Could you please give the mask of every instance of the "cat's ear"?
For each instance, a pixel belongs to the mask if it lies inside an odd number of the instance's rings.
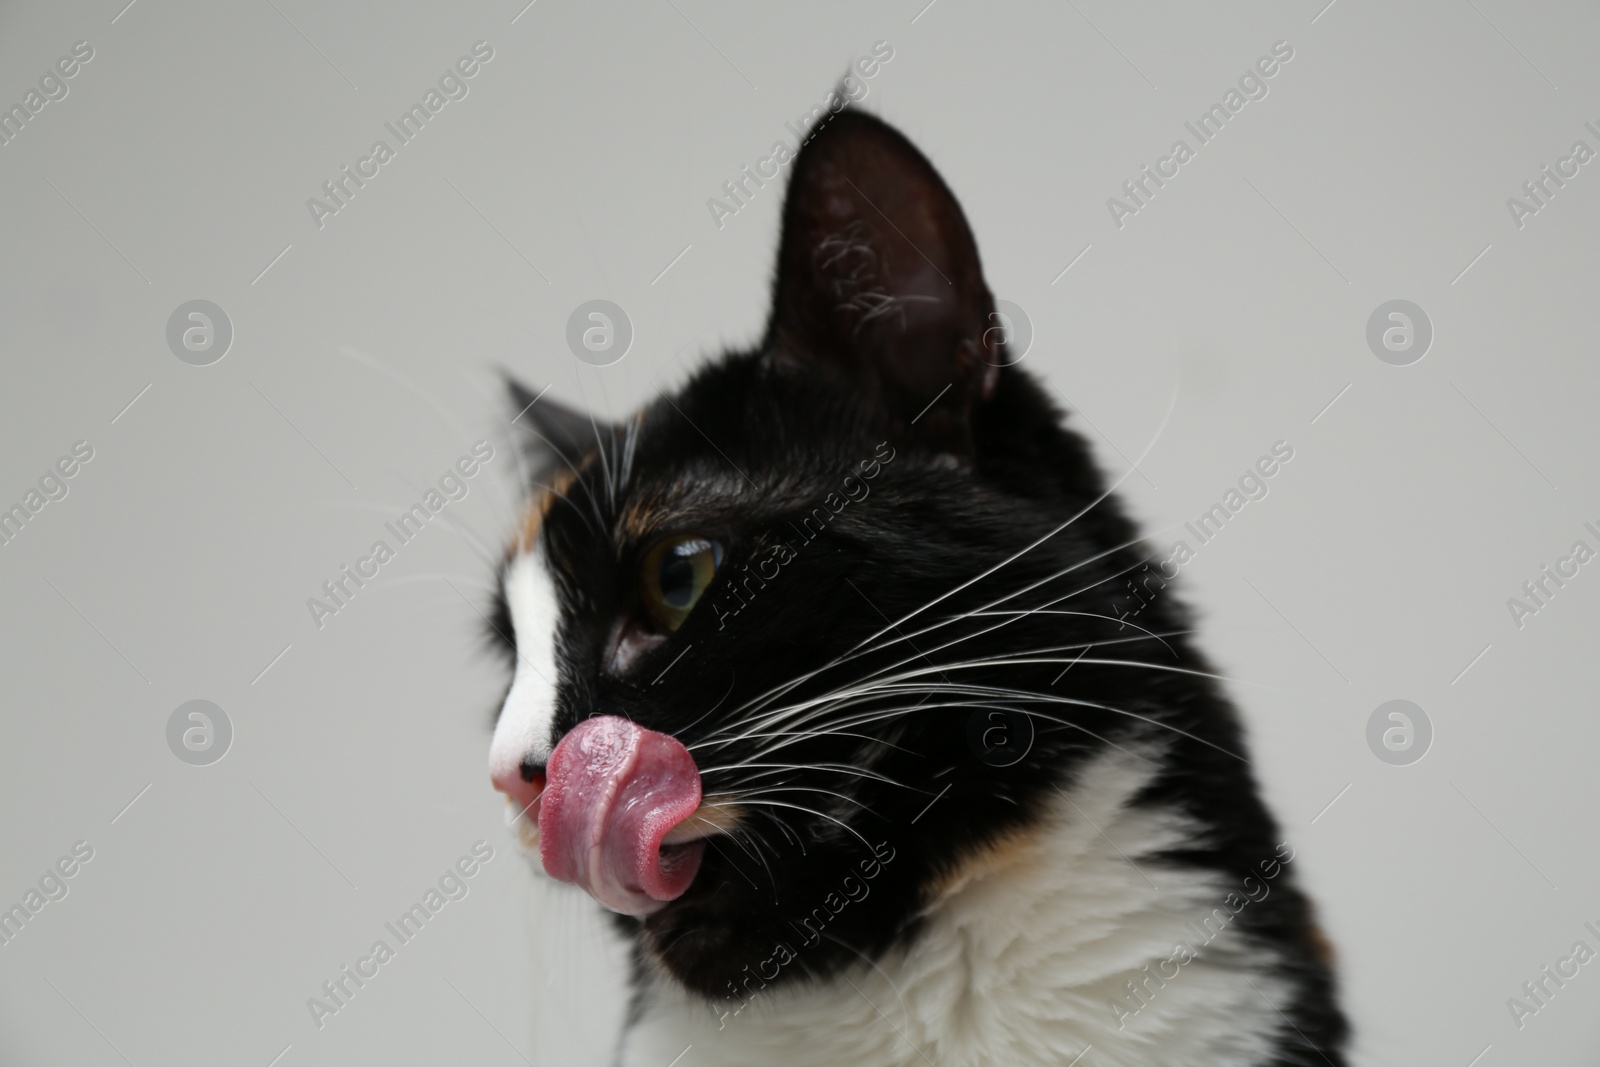
[[[545,392],[535,393],[510,375],[504,375],[511,408],[510,420],[517,439],[536,470],[551,466],[577,466],[583,456],[595,449],[612,431],[609,425],[560,403]]]
[[[1001,362],[1002,331],[992,329],[993,298],[983,278],[976,246],[959,204],[928,160],[899,132],[871,116],[846,109],[825,120],[796,158],[784,209],[769,343],[774,359],[821,373],[844,373],[883,413],[890,431],[946,451],[971,452],[971,411],[993,393]]]

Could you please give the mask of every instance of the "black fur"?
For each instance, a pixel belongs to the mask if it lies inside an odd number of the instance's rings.
[[[960,209],[926,161],[892,129],[847,111],[805,148],[792,177],[771,326],[757,349],[725,355],[625,427],[590,427],[576,479],[552,506],[542,530],[563,607],[557,736],[592,714],[623,715],[690,745],[709,796],[749,787],[791,807],[750,806],[737,836],[714,839],[691,890],[647,920],[617,919],[638,940],[640,968],[659,967],[706,998],[744,997],[756,968],[783,942],[798,954],[771,982],[818,980],[919,935],[915,917],[931,883],[1010,831],[1026,829],[1104,746],[1152,739],[1165,746],[1159,775],[1139,802],[1184,810],[1207,834],[1157,862],[1214,871],[1236,885],[1274,855],[1282,836],[1261,800],[1236,713],[1210,677],[1188,620],[1078,437],[1030,373],[1005,363],[997,339],[984,333],[992,306]],[[1341,1064],[1346,1031],[1329,968],[1319,960],[1309,906],[1286,868],[1267,897],[1238,914],[1238,932],[1278,949],[1294,996],[1276,1064]],[[727,550],[716,581],[685,623],[623,675],[606,666],[619,626],[636,625],[638,561],[659,536],[703,533]],[[761,696],[803,678],[778,703],[792,707],[898,663],[898,671],[928,669],[913,690],[877,694],[809,724],[837,732],[795,739],[777,755],[793,769],[728,769],[774,738],[741,738]],[[839,910],[813,944],[800,922],[875,855],[880,862],[868,896]],[[548,437],[578,444],[546,399],[525,415]],[[1013,731],[1011,748],[984,759],[983,732],[992,723]],[[830,167],[871,203],[829,200]],[[867,265],[861,270],[817,250],[830,225],[849,238],[830,247]],[[988,657],[1045,661],[956,666]],[[769,574],[784,542],[793,558]],[[899,244],[866,208],[892,221]]]

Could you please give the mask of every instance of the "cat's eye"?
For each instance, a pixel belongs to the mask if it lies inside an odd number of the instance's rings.
[[[723,555],[722,546],[703,537],[687,536],[664,540],[649,551],[643,562],[641,581],[643,603],[656,622],[668,632],[676,630],[683,622],[712,581]]]

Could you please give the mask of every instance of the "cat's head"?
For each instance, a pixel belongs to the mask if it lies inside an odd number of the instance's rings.
[[[504,566],[498,632],[510,651],[515,675],[495,729],[490,768],[550,875],[582,886],[639,932],[644,957],[706,996],[743,995],[755,973],[762,983],[829,971],[881,950],[914,928],[919,909],[970,855],[1035,820],[1081,758],[1141,725],[1118,661],[1177,656],[1154,633],[1172,629],[1166,603],[1134,599],[1129,578],[1141,557],[1082,445],[1035,381],[1013,364],[963,211],[929,162],[897,131],[849,110],[833,118],[798,155],[788,191],[769,328],[756,350],[728,354],[617,426],[565,411],[543,398],[521,416],[544,463]]]

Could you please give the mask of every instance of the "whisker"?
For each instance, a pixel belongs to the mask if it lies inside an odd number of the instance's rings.
[[[821,704],[828,701],[833,696],[841,691],[851,691],[846,687],[845,689],[835,689],[834,694],[825,694],[814,701],[806,702],[806,704],[794,705],[788,709],[780,709],[766,713],[765,717],[758,718],[754,722],[747,720],[743,725],[752,726],[763,726],[774,725],[793,713],[795,709],[804,709],[812,705]],[[919,659],[926,659],[939,673],[943,673],[938,664],[933,664],[930,658],[924,654],[917,654],[917,656],[908,656],[897,664],[892,664],[865,675],[852,683],[845,683],[849,686],[858,686],[865,681],[869,681],[873,678],[882,677],[883,673],[888,672],[888,670],[895,670]],[[1076,648],[1085,648],[1085,651],[1095,646],[1102,645],[1106,646],[1113,645],[1122,645],[1122,643],[1135,643],[1140,640],[1144,640],[1144,638],[1109,638],[1109,640],[1092,641],[1086,645],[1070,645],[1054,646],[1054,648],[1036,649],[1032,649],[1032,653],[1042,653],[1042,651],[1069,651]],[[1142,633],[1146,633],[1147,637],[1154,638],[1161,641],[1166,648],[1171,649],[1171,645],[1166,645],[1166,641],[1161,639],[1164,637],[1173,637],[1182,633],[1186,633],[1190,630],[1176,630],[1176,632],[1159,635],[1134,624],[1134,629],[1141,630]],[[940,651],[953,645],[956,645],[967,638],[958,638],[958,641],[952,641],[933,651]],[[917,677],[917,673],[927,673],[925,672],[915,672],[908,675],[897,675],[895,676],[901,678],[912,677]],[[956,661],[969,663],[972,662],[995,662],[994,656],[989,659],[984,659],[984,661]],[[1090,613],[1068,613],[1071,614],[1092,614]],[[994,629],[998,629],[998,627],[990,627],[990,630]],[[1109,616],[1093,616],[1096,617],[1107,617],[1109,620]],[[1115,619],[1110,619],[1110,621],[1115,621]]]
[[[580,395],[583,399],[595,439],[596,445],[595,451],[600,461],[606,497],[614,511],[617,498],[617,489],[613,475],[613,465],[608,454],[608,444],[615,444],[615,434],[608,433],[603,438],[594,414],[594,407],[588,403],[577,366],[573,365],[573,371]],[[602,380],[600,387],[604,396],[604,389]]]
[[[759,763],[741,762],[737,763],[699,769],[702,777],[713,773],[739,771],[751,768],[767,768],[756,775],[746,777],[754,778],[780,774],[784,771],[806,772],[815,771],[825,771],[844,774],[851,774],[898,786],[904,785],[878,772],[847,764],[828,764]]]
[[[728,689],[714,706],[691,723],[677,732],[681,734],[687,734],[702,721],[717,710],[732,692],[737,680],[736,675],[730,678],[730,683]],[[730,674],[734,673],[730,669]]]
[[[742,800],[741,803],[754,805],[787,808],[804,812],[811,814],[830,822],[834,823],[855,837],[870,849],[873,848],[860,833],[850,826],[837,818],[804,806],[785,802],[758,798],[756,799]]]
[[[902,667],[919,659],[927,659],[931,665],[933,660],[919,654],[861,677],[841,688],[805,703],[775,710],[752,720],[743,720],[741,724],[747,727],[766,727],[782,721],[796,712],[827,703],[836,696],[858,691],[862,684],[881,677],[885,672]],[[1068,651],[1079,648],[1089,649],[1101,645],[1106,646],[1140,641],[1144,638],[1123,638],[1103,640],[1082,645],[1077,644],[1032,650],[1033,653],[1049,651]],[[920,671],[890,677],[901,679],[917,676],[928,672]],[[991,660],[969,661],[955,661],[959,663],[991,662]],[[1145,634],[1159,640],[1160,636],[1145,630]],[[938,650],[960,642],[952,642]],[[934,670],[939,670],[938,665],[934,665]],[[712,740],[719,734],[713,733]]]
[[[685,746],[691,751],[708,746],[724,747],[752,737],[769,736],[784,736],[780,734],[741,733],[735,737],[708,739]],[[847,737],[869,743],[876,744],[910,755],[917,755],[913,751],[894,744],[882,738],[863,734],[835,733],[835,736]]]
[[[740,710],[759,710],[763,705],[788,693],[801,684],[838,665],[887,648],[902,641],[907,641],[965,618],[969,613],[963,612],[911,634],[900,633],[895,639],[866,647],[867,643],[889,631],[883,629],[842,653],[826,664],[778,686],[746,703]],[[1070,565],[1027,586],[991,601],[978,610],[990,609],[1067,575],[1107,556],[1140,544],[1143,538],[1134,538]],[[1089,585],[1043,605],[1048,607],[1089,591],[1147,562],[1148,556],[1144,560]],[[972,584],[997,571],[1002,564],[966,584]],[[898,630],[898,623],[887,628]]]
[[[590,487],[583,477],[583,472],[557,444],[532,425],[528,425],[522,431],[538,438],[573,474],[572,484],[584,490],[596,525],[589,527],[597,536],[602,536],[606,525],[601,513],[599,503]],[[572,501],[568,494],[563,493],[557,499],[569,502],[576,510],[576,503]]]
[[[903,623],[993,574],[1026,555],[1072,525],[1106,499],[1130,477],[1140,461],[1144,459],[1164,431],[1176,406],[1177,392],[1175,388],[1163,421],[1157,432],[1133,466],[1087,505],[1068,519],[1021,550],[973,578],[969,579],[904,616],[861,643],[863,644],[896,628]]]
[[[935,692],[949,694],[1012,696],[1026,700],[1085,707],[1125,716],[1178,734],[1247,763],[1247,759],[1221,746],[1183,730],[1171,724],[1121,708],[1085,700],[1010,688],[975,684],[949,684],[937,687],[904,684],[906,680],[936,672],[929,669],[905,672],[896,679],[875,684],[850,694],[848,699],[859,701],[874,694],[896,692],[919,693]],[[1009,665],[1015,663],[1066,663],[1067,659],[1041,657],[1021,660],[994,659],[980,665]],[[1161,665],[1144,665],[1151,668],[1205,674]],[[1106,660],[1109,665],[1126,665],[1128,661]],[[940,670],[959,669],[959,665],[947,665]],[[843,705],[830,705],[825,709],[830,712]],[[755,759],[768,754],[760,752]]]
[[[776,876],[759,852],[752,853],[735,835],[722,834],[717,836],[729,837],[743,851],[753,859],[760,863],[767,873],[769,879],[772,883],[774,894],[774,903],[776,903],[777,883]],[[744,876],[743,871],[729,859],[728,864]],[[706,838],[707,843],[714,846],[714,838]],[[747,881],[755,888],[755,883],[745,875]],[[715,850],[726,859],[720,848]]]
[[[800,850],[802,856],[807,854],[803,839],[778,817],[769,811],[759,811],[755,813],[762,816],[777,825],[784,834],[786,839],[792,839]]]
[[[1067,575],[1114,552],[1140,544],[1143,539],[1135,539],[1091,557],[996,599],[974,612],[964,612],[947,618],[943,621],[901,637],[909,643],[910,638],[921,636],[1002,604]],[[1020,612],[1016,618],[1024,618],[1060,603],[1073,599],[1147,564],[1150,557],[1146,556],[1125,568],[1107,575],[1088,585],[1046,602],[1038,608]],[[879,644],[847,658],[852,659],[871,652],[879,651],[898,643],[898,639]],[[992,632],[1017,619],[1013,619],[960,639],[964,640]],[[1134,625],[1123,619],[1113,619],[1108,616],[1096,616],[1125,625]]]
[[[856,798],[818,786],[790,785],[782,786],[763,787],[745,792],[733,794],[735,802],[743,804],[771,795],[796,792],[811,792],[833,797],[881,818],[876,811],[864,802]]]
[[[857,726],[899,717],[916,711],[937,708],[986,709],[1011,711],[1078,731],[1143,762],[1156,765],[1154,761],[1137,752],[1122,746],[1076,722],[1042,712],[1020,708],[1013,704],[995,704],[964,699],[943,704],[931,704],[920,703],[859,716],[844,725]],[[796,736],[801,740],[834,735],[833,729],[802,732]],[[782,745],[769,746],[765,751],[769,753],[787,746],[786,742]],[[771,734],[762,736],[774,737],[789,736],[785,734]]]
[[[978,637],[984,636],[1019,619],[1036,613],[1040,608],[1032,611],[995,613],[1015,616],[1003,622],[971,634],[965,635],[938,647],[926,653],[920,653],[916,656],[906,658],[897,663],[865,675],[862,680],[870,679],[886,671],[894,669],[922,658],[932,664],[931,655]],[[1135,624],[1096,613],[1084,612],[1070,612],[1062,611],[1054,614],[1073,615],[1089,618],[1095,618],[1130,626],[1151,638],[1161,642],[1177,660],[1177,653],[1161,636]],[[1092,648],[1095,644],[1110,645],[1126,639],[1116,639],[1089,643]],[[1072,645],[1064,648],[1076,648],[1082,646]],[[1060,600],[1050,602],[1057,604]],[[935,628],[931,627],[925,633]]]

